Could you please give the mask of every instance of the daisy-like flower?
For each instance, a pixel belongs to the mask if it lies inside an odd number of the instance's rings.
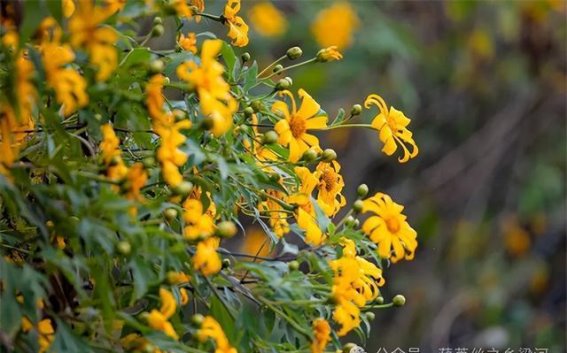
[[[198,271],[205,276],[209,276],[213,275],[217,273],[221,270],[222,264],[220,257],[216,251],[219,246],[220,239],[213,237],[208,238],[199,242],[196,247],[196,251],[193,257],[193,268]]]
[[[363,212],[369,212],[374,213],[364,223],[362,227],[363,232],[375,243],[378,245],[378,253],[381,258],[388,259],[395,263],[403,259],[412,260],[418,244],[416,239],[417,235],[416,231],[407,223],[406,216],[402,214],[404,207],[394,202],[388,195],[381,193],[376,193],[375,195],[363,201]]]
[[[161,301],[161,305],[160,310],[153,309],[148,315],[147,318],[148,325],[152,328],[164,332],[168,336],[178,341],[179,337],[172,325],[168,320],[175,312],[177,307],[175,299],[172,293],[167,290],[163,288],[160,288],[159,294]]]
[[[296,162],[300,159],[304,152],[312,146],[319,147],[319,141],[317,137],[308,133],[309,130],[323,129],[327,127],[327,116],[320,113],[320,105],[308,94],[303,89],[299,89],[298,94],[302,101],[298,111],[295,100],[292,94],[288,91],[282,91],[281,94],[286,95],[290,98],[292,106],[291,112],[286,102],[280,101],[276,101],[272,107],[272,112],[279,112],[284,118],[275,124],[275,130],[279,136],[278,142],[285,146],[289,146],[289,161]]]
[[[268,1],[264,1],[253,5],[248,12],[248,17],[255,30],[261,35],[267,37],[276,37],[284,34],[287,29],[287,21],[283,13],[270,2]]]
[[[213,217],[205,211],[200,200],[192,198],[187,198],[185,202],[183,203],[184,211],[183,217],[186,223],[184,230],[184,237],[189,240],[195,240],[201,237],[208,237],[213,234],[215,229]]]
[[[311,25],[311,30],[317,42],[323,47],[336,46],[340,49],[344,49],[348,47],[352,44],[354,33],[359,26],[359,19],[353,7],[347,1],[340,1],[320,11]]]
[[[186,35],[181,34],[179,37],[177,41],[180,48],[181,48],[186,51],[196,54],[197,52],[197,41],[196,34],[192,32],[191,32]]]
[[[322,318],[317,318],[313,323],[314,339],[311,344],[311,353],[323,353],[330,340],[331,329],[329,324],[326,320]]]
[[[319,227],[315,218],[310,214],[301,208],[298,208],[296,217],[298,227],[305,231],[305,242],[310,245],[317,246],[321,245],[324,241],[326,237],[325,235]]]
[[[315,173],[319,179],[318,188],[317,201],[322,210],[324,211],[327,216],[334,216],[342,207],[346,205],[346,198],[340,193],[344,187],[343,177],[339,174],[341,167],[339,163],[335,160],[329,163],[324,162],[318,163]]]
[[[379,138],[385,144],[381,151],[390,157],[397,149],[399,145],[404,151],[403,157],[397,159],[400,163],[404,163],[418,155],[419,150],[412,136],[412,134],[407,128],[411,120],[405,116],[402,112],[391,106],[389,110],[383,99],[379,95],[371,94],[366,99],[364,104],[367,109],[372,105],[376,105],[379,109],[379,114],[372,120],[372,127],[379,131]],[[411,151],[408,149],[408,145],[411,147]]]
[[[211,316],[206,316],[203,321],[200,328],[197,332],[197,338],[200,342],[204,342],[210,339],[214,341],[216,346],[215,353],[237,353],[237,350],[231,346],[220,324]]]
[[[228,36],[233,40],[232,44],[239,47],[243,47],[247,45],[249,41],[248,35],[249,27],[240,16],[237,16],[237,14],[240,10],[241,5],[239,0],[228,0],[224,10],[224,16],[225,22],[229,29]]]

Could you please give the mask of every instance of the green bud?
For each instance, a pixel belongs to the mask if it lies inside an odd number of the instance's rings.
[[[297,59],[302,56],[303,53],[301,48],[296,46],[295,47],[289,48],[286,53],[286,56],[289,58],[287,59],[293,60]]]
[[[360,221],[359,219],[355,219],[353,224],[353,228],[358,228],[360,225]]]
[[[254,109],[251,107],[246,107],[243,112],[244,112],[245,116],[248,117],[252,116],[254,113]]]
[[[362,106],[360,104],[356,104],[354,105],[353,105],[350,112],[352,116],[356,116],[361,114],[362,110]]]
[[[121,241],[117,243],[116,248],[119,254],[127,256],[128,255],[131,253],[131,245],[129,242],[125,241]]]
[[[206,116],[203,120],[201,125],[204,130],[209,130],[213,128],[214,126],[214,119],[210,116]]]
[[[252,101],[250,106],[253,108],[254,112],[259,112],[263,110],[263,103],[259,100],[255,100],[257,101]]]
[[[307,162],[311,162],[316,160],[318,156],[316,149],[310,148],[309,149],[305,151],[301,159]]]
[[[351,353],[352,350],[352,353],[356,352],[355,348],[360,348],[360,347],[353,343],[348,343],[343,346],[342,351],[344,353]]]
[[[152,28],[151,35],[153,37],[159,37],[163,35],[164,33],[164,26],[160,24],[156,25]]]
[[[102,119],[102,115],[98,113],[97,112],[94,116],[94,117],[97,121],[101,121]]]
[[[155,17],[153,20],[153,24],[155,25],[159,25],[163,24],[163,21],[161,17]]]
[[[329,162],[330,162],[336,159],[337,157],[337,156],[336,152],[332,149],[325,149],[323,152],[322,157],[324,161]]]
[[[191,321],[194,325],[199,326],[201,326],[204,320],[205,319],[203,315],[199,314],[196,314],[192,316]]]
[[[380,305],[384,303],[384,298],[382,296],[378,296],[375,301],[378,305]]]
[[[177,195],[186,196],[191,192],[193,188],[193,184],[191,182],[187,181],[183,181],[183,182],[173,188],[173,192]]]
[[[283,66],[279,64],[278,64],[274,66],[272,70],[275,73],[279,73],[283,70]]]
[[[144,166],[144,168],[149,169],[154,167],[156,163],[155,158],[153,157],[147,157],[143,159],[142,163]]]
[[[362,184],[358,186],[357,191],[357,195],[361,198],[366,197],[369,191],[369,190],[368,186],[366,184]]]
[[[272,144],[276,143],[278,139],[278,135],[275,131],[271,130],[264,133],[262,141],[263,144]]]
[[[175,118],[175,121],[179,121],[183,120],[187,118],[187,114],[183,111],[180,109],[174,109],[172,112]]]
[[[246,52],[241,55],[241,59],[243,63],[250,61],[251,57],[249,53],[247,52]]]
[[[232,237],[236,234],[238,230],[234,222],[230,221],[223,221],[217,224],[217,232],[216,230],[217,235],[224,238],[228,238]]]
[[[294,260],[288,263],[288,269],[291,271],[297,271],[299,269],[299,265],[300,265],[298,261]]]
[[[366,312],[365,315],[368,320],[371,321],[375,319],[375,314],[372,312]]]
[[[230,267],[231,266],[231,262],[230,259],[226,258],[222,260],[222,269],[226,269]]]
[[[399,307],[404,306],[406,302],[406,298],[403,295],[399,294],[397,295],[395,295],[392,301],[394,306]]]
[[[362,212],[363,208],[363,204],[364,205],[362,200],[358,200],[354,202],[353,207],[354,212],[358,213]]]
[[[352,227],[353,226],[355,222],[355,218],[353,216],[349,216],[345,221],[345,225],[348,227]]]
[[[176,219],[178,215],[178,211],[174,208],[167,208],[164,212],[164,217],[169,221],[171,221]]]
[[[286,77],[287,78],[280,79],[277,83],[275,87],[276,90],[285,90],[291,87],[292,83],[291,84],[291,80]]]
[[[153,60],[150,64],[150,73],[153,74],[158,74],[162,72],[163,72],[164,67],[164,63],[162,60],[156,59],[158,60]]]

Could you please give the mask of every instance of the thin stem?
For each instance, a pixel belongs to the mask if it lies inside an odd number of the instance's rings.
[[[341,124],[343,125],[339,125],[328,127],[321,130],[330,130],[342,128],[348,128],[357,127],[368,128],[374,130],[376,130],[377,129],[370,124]]]
[[[275,65],[280,62],[288,56],[286,55],[284,55],[273,62],[265,68],[258,74],[257,74],[256,78],[258,78],[262,75],[268,70]]]
[[[225,22],[225,18],[222,16],[215,16],[211,14],[205,13],[194,13],[194,16],[203,16],[203,17],[211,19],[215,21],[223,23]]]
[[[265,298],[259,297],[258,300],[268,307],[271,310],[285,320],[300,333],[307,337],[307,338],[311,338],[311,336],[310,332],[306,331],[302,326],[297,323],[288,316],[283,311],[278,308],[274,306],[268,301]]]
[[[394,306],[393,302],[388,303],[382,304],[381,304],[365,306],[365,308],[378,308],[376,309],[385,308],[389,308]]]

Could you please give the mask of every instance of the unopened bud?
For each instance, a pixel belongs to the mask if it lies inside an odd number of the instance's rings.
[[[366,184],[362,184],[358,186],[357,191],[357,195],[361,198],[365,197],[368,194],[369,190],[368,186]]]
[[[164,215],[167,220],[171,221],[175,219],[176,219],[177,215],[178,215],[178,211],[174,208],[168,208],[164,211]]]
[[[287,59],[293,60],[297,59],[302,56],[303,53],[301,48],[296,46],[295,47],[289,48],[286,53],[286,56],[289,58]]]
[[[254,109],[251,107],[246,107],[243,112],[244,112],[245,116],[248,117],[252,116],[254,113]]]
[[[150,64],[150,73],[153,74],[158,74],[162,72],[163,72],[164,66],[165,66],[163,61],[158,59],[157,60],[153,60]]]
[[[276,64],[272,70],[274,73],[279,73],[283,70],[283,66],[279,64],[278,64],[277,65]]]
[[[288,263],[288,269],[291,271],[297,271],[299,268],[299,262],[295,260],[294,260]]]
[[[312,148],[309,148],[309,149],[305,151],[301,159],[307,162],[311,162],[315,160],[316,160],[318,155],[316,150]]]
[[[271,130],[264,133],[262,141],[263,144],[272,144],[276,143],[278,139],[278,135],[275,131]]]
[[[241,57],[242,62],[246,62],[250,61],[251,57],[249,53],[247,52],[246,52],[242,54]]]
[[[280,79],[277,83],[275,87],[276,90],[285,90],[291,87],[292,83],[291,78],[290,80],[287,76],[286,78]]]
[[[122,255],[129,255],[131,252],[131,245],[129,242],[125,241],[119,241],[116,246],[116,250]]]
[[[238,231],[236,225],[231,221],[222,221],[224,222],[220,222],[217,226],[217,232],[216,232],[220,237],[227,238],[233,237],[237,232]]]
[[[403,295],[399,294],[395,296],[394,297],[392,301],[393,305],[399,307],[404,306],[406,302],[406,298]]]
[[[324,161],[329,162],[330,162],[336,159],[337,157],[337,156],[336,152],[332,149],[325,149],[323,152],[322,157]]]
[[[191,192],[193,188],[193,184],[191,182],[187,181],[183,181],[178,185],[173,188],[173,192],[177,195],[184,196],[186,196]]]
[[[153,24],[155,25],[159,25],[163,24],[163,21],[161,17],[155,17],[153,20]]]
[[[362,106],[360,104],[356,104],[354,105],[353,105],[350,112],[352,116],[356,116],[361,114],[362,110]]]
[[[196,314],[192,316],[191,321],[194,325],[199,326],[201,326],[205,318],[204,317],[202,314]]]
[[[358,200],[354,202],[353,206],[353,210],[357,213],[358,213],[362,212],[364,203],[363,202],[362,200]]]
[[[156,24],[158,25],[154,25],[153,29],[152,27],[151,36],[154,37],[158,37],[162,36],[165,30],[163,25],[161,24]]]

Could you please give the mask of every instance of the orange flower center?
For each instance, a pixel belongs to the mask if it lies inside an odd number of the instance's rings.
[[[321,177],[322,181],[326,184],[324,186],[326,191],[330,192],[335,186],[336,182],[336,178],[335,173],[331,170],[327,169],[326,168]]]
[[[396,217],[391,217],[386,220],[386,225],[390,233],[397,233],[400,229],[400,223]]]
[[[306,122],[303,118],[296,116],[292,116],[289,122],[290,129],[294,138],[298,138],[306,132]]]

